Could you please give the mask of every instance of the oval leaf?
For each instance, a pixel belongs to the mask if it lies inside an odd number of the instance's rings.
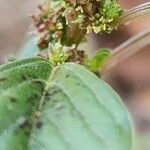
[[[0,148],[3,150],[17,149],[18,150],[90,150],[131,150],[131,126],[127,112],[118,95],[103,81],[82,66],[72,63],[65,63],[55,68],[52,68],[50,63],[46,60],[39,58],[34,58],[13,62],[0,67]]]

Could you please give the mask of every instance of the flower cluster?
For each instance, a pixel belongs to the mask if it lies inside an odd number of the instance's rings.
[[[100,1],[100,4],[98,10],[95,15],[91,18],[90,17],[91,23],[87,28],[87,32],[95,31],[93,32],[97,33],[104,32],[110,33],[114,28],[112,25],[112,23],[113,23],[118,20],[118,19],[121,15],[123,11],[120,7],[116,2],[117,1],[111,0],[104,0]]]
[[[100,33],[103,32],[108,32],[108,33],[112,31],[114,27],[111,26],[111,22],[112,23],[118,19],[122,12],[122,10],[115,0],[46,0],[43,4],[39,6],[39,12],[36,16],[32,16],[33,20],[34,20],[34,24],[39,35],[39,39],[38,44],[39,48],[42,49],[48,48],[49,43],[53,44],[58,43],[65,46],[71,46],[75,44],[76,45],[80,44],[85,38],[85,35],[90,32]]]

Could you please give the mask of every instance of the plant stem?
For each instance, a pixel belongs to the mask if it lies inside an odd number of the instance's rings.
[[[150,29],[146,30],[145,31],[138,34],[134,36],[119,46],[113,50],[112,54],[105,63],[102,69],[102,74],[103,74],[112,69],[119,63],[130,56],[136,53],[140,50],[146,46],[150,44]]]
[[[116,25],[114,26],[118,25],[117,26],[125,24],[131,21],[132,20],[137,18],[138,17],[145,15],[150,14],[150,2],[145,2],[147,3],[141,4],[130,9],[124,12],[120,18],[119,18],[117,22],[113,24],[113,26]]]

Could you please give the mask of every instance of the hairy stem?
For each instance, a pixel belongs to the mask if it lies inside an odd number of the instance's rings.
[[[120,18],[119,18],[117,22],[112,25],[116,25],[114,26],[118,25],[117,26],[125,24],[131,21],[132,20],[137,18],[138,17],[145,15],[150,14],[150,2],[145,2],[147,3],[141,4],[130,9],[124,12]]]
[[[134,54],[146,46],[150,44],[150,29],[148,29],[143,32],[136,35],[131,38],[116,48],[114,50],[112,53],[111,57],[109,58],[108,59],[104,65],[102,69],[102,74],[103,74],[112,69],[120,62],[132,55]]]

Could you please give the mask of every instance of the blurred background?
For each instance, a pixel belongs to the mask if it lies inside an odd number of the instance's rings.
[[[123,61],[119,64],[110,72],[105,75],[105,80],[120,94],[132,115],[133,120],[136,132],[143,138],[140,139],[141,143],[145,142],[150,140],[150,79],[150,45],[140,51],[135,55]],[[24,41],[26,36],[28,32],[31,28],[31,20],[28,14],[35,13],[38,2],[37,0],[26,0],[22,1],[18,0],[0,0],[0,63],[3,63],[6,57],[7,57],[11,54],[16,54]],[[95,35],[91,34],[88,38],[90,42],[85,46],[92,50],[96,50],[101,47],[105,47],[109,48],[113,50],[117,46],[136,34],[146,29],[150,29],[150,16],[146,16],[137,19],[132,22],[128,25],[120,27],[117,31],[114,32],[110,35]],[[132,7],[145,2],[147,2],[150,0],[118,0],[122,7],[126,9],[132,8]],[[142,147],[138,147],[139,150],[143,148],[146,150],[150,149],[149,141],[146,146],[144,143]]]

